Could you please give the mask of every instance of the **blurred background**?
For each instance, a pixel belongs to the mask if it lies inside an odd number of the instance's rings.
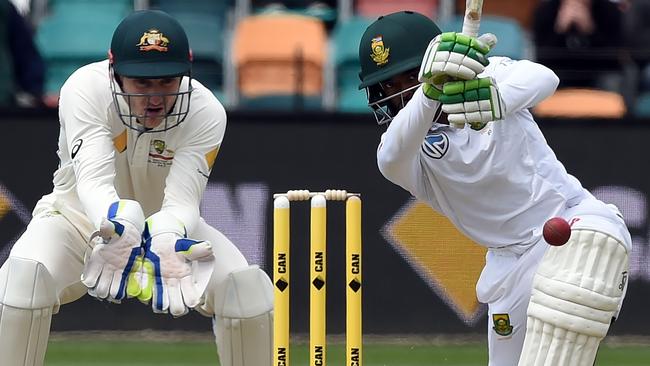
[[[358,91],[358,43],[365,28],[380,15],[400,10],[414,10],[433,18],[443,31],[460,31],[465,0],[148,0],[0,0],[0,155],[0,264],[28,223],[35,201],[52,190],[51,176],[57,165],[56,144],[58,129],[57,103],[59,88],[73,71],[84,64],[105,59],[113,31],[122,18],[135,9],[162,9],[173,15],[186,29],[194,55],[193,76],[217,95],[228,111],[228,130],[201,206],[203,216],[238,245],[251,263],[258,263],[272,275],[272,193],[296,189],[322,190],[336,188],[363,193],[364,272],[364,331],[369,338],[414,340],[483,338],[486,327],[485,307],[476,301],[473,287],[484,261],[484,250],[455,230],[450,223],[383,178],[376,167],[375,150],[384,127],[378,127],[366,103],[365,91]],[[649,241],[650,155],[646,149],[650,136],[650,37],[650,0],[487,0],[484,5],[481,32],[494,32],[500,41],[490,54],[535,60],[553,69],[562,79],[557,92],[532,110],[539,124],[562,163],[597,197],[620,206],[633,237],[628,293],[620,319],[611,329],[612,337],[627,337],[647,347],[650,328],[647,313],[650,303],[650,254]],[[210,339],[210,321],[194,313],[179,319],[152,314],[150,309],[132,300],[120,305],[102,303],[86,297],[63,307],[52,323],[55,334],[119,331],[197,332]],[[293,243],[292,331],[299,335],[308,333],[308,208],[298,203],[292,211]],[[328,332],[344,334],[345,299],[343,209],[334,203],[329,211]]]
[[[358,41],[365,28],[379,15],[406,9],[420,12],[434,19],[443,30],[460,31],[465,0],[187,0],[2,0],[0,18],[4,26],[0,30],[0,105],[21,108],[55,108],[59,89],[68,76],[79,66],[105,58],[114,28],[124,16],[135,9],[161,9],[173,15],[186,28],[194,55],[193,76],[214,92],[229,110],[306,110],[351,113],[366,112],[365,91],[358,91]],[[500,41],[491,54],[537,60],[552,68],[562,79],[561,90],[535,110],[539,116],[589,116],[613,118],[628,116],[644,117],[650,115],[650,67],[647,61],[649,56],[650,26],[643,20],[650,11],[650,0],[501,0],[485,2],[481,31],[495,33]]]

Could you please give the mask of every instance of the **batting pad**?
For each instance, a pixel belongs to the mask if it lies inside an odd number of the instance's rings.
[[[624,245],[614,238],[606,234],[590,230],[572,230],[571,238],[565,245],[558,247],[549,247],[538,269],[533,282],[532,295],[529,303],[526,335],[520,359],[519,366],[593,366],[599,344],[607,333],[611,321],[623,297],[628,267],[628,254]]]
[[[214,330],[221,366],[270,366],[272,357],[273,309],[273,287],[268,275],[256,266],[250,266],[241,270],[235,271],[228,275],[221,301],[221,311],[217,311],[214,318]]]
[[[53,278],[45,267],[40,263],[33,260],[13,257],[9,257],[0,270],[0,363],[4,366],[42,366],[48,342],[52,314],[58,302]]]

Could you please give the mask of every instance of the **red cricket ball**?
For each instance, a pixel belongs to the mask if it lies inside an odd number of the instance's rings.
[[[571,228],[567,221],[560,217],[554,217],[545,222],[543,229],[543,236],[546,242],[551,245],[558,246],[564,245],[569,239],[571,234]]]

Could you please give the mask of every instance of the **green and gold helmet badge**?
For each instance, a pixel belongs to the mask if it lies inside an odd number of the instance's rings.
[[[493,328],[498,335],[505,336],[512,334],[513,326],[510,325],[510,320],[508,314],[494,314],[492,315],[494,327]]]
[[[390,48],[385,48],[383,41],[383,37],[380,35],[373,38],[371,42],[371,46],[372,52],[371,57],[373,61],[378,65],[376,66],[382,66],[388,63],[388,59],[390,50]]]
[[[169,43],[169,39],[162,34],[159,30],[155,29],[150,29],[149,31],[145,32],[140,39],[140,43],[135,46],[139,46],[140,51],[151,51],[153,50],[161,52],[167,52],[168,50],[167,46]]]

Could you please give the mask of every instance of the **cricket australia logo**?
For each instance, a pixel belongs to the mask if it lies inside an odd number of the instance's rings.
[[[171,166],[174,156],[174,151],[170,149],[166,148],[165,142],[161,140],[152,140],[150,147],[148,162],[155,165],[159,167],[167,167]]]
[[[449,139],[445,133],[431,133],[426,136],[424,141],[422,145],[422,151],[428,156],[434,159],[441,159],[447,152],[449,148]]]
[[[383,38],[380,34],[371,40],[371,46],[372,52],[371,57],[373,61],[378,65],[376,66],[382,66],[388,63],[388,59],[390,51],[390,48],[385,48],[383,41]]]
[[[492,314],[493,321],[493,325],[494,323],[493,329],[498,335],[505,336],[511,335],[514,327],[510,323],[509,314]]]
[[[169,39],[162,34],[159,30],[155,29],[151,29],[144,33],[139,42],[136,46],[139,46],[140,51],[149,51],[153,50],[161,52],[167,52],[168,50]]]

